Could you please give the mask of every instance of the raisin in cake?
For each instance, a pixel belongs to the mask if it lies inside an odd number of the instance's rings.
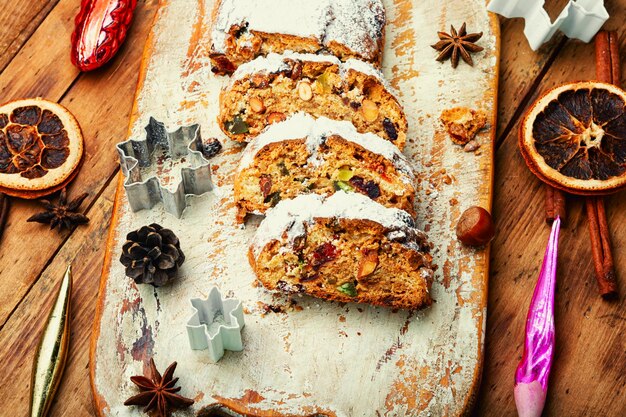
[[[247,213],[262,214],[281,200],[295,197],[300,194],[311,193],[329,195],[338,190],[361,193],[388,207],[396,207],[415,215],[414,204],[415,193],[413,172],[405,156],[391,143],[371,133],[359,134],[350,122],[333,120],[323,117],[316,119],[305,113],[297,113],[284,121],[271,125],[251,142],[243,153],[235,180],[234,197],[239,210],[238,220],[242,222]]]
[[[289,292],[299,292],[326,299],[347,302],[354,302],[408,309],[422,308],[431,304],[429,290],[432,279],[431,258],[425,234],[416,228],[412,217],[402,210],[385,207],[360,194],[340,191],[328,197],[312,194],[302,195],[292,200],[284,200],[268,212],[266,217],[259,227],[249,251],[249,260],[260,282],[268,289]]]
[[[385,12],[381,0],[218,0],[213,15],[213,24],[211,32],[211,49],[210,56],[214,72],[222,74],[232,73],[240,64],[272,52],[281,53],[288,50],[305,53],[331,53],[344,61],[350,58],[356,58],[380,65],[384,40]]]
[[[299,111],[304,111],[316,117],[323,116],[336,120],[350,120],[359,132],[375,133],[403,149],[406,140],[407,122],[403,109],[387,85],[379,71],[367,63],[352,59],[344,63],[332,56],[307,54],[286,53],[282,55],[274,54],[258,58],[239,67],[221,93],[220,98],[220,113],[218,119],[221,128],[230,138],[240,141],[247,141],[258,134],[268,125],[285,119],[290,115]]]

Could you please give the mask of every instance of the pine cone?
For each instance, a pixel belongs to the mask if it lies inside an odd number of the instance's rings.
[[[163,286],[175,278],[178,269],[186,259],[180,247],[180,242],[172,231],[157,224],[151,224],[129,233],[123,246],[120,261],[126,268],[126,275],[139,284],[151,284],[156,287]]]

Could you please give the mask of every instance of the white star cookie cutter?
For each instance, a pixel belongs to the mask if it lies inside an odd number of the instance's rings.
[[[208,350],[209,357],[212,362],[217,362],[224,354],[224,350],[237,351],[243,351],[241,331],[245,325],[244,321],[242,304],[239,300],[232,298],[224,298],[217,287],[213,287],[210,291],[207,299],[191,299],[192,306],[195,311],[186,326],[190,345],[193,350]]]
[[[567,37],[579,39],[585,42],[589,42],[609,17],[603,0],[571,0],[553,23],[544,8],[545,0],[491,0],[487,9],[508,18],[520,17],[525,19],[524,33],[532,49],[536,50],[553,36],[556,31],[560,29]]]

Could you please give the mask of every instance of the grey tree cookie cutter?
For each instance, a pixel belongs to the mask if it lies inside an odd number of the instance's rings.
[[[525,19],[524,33],[532,49],[536,50],[553,36],[556,31],[560,29],[567,37],[579,39],[585,42],[589,42],[609,17],[603,0],[571,0],[561,12],[555,21],[551,22],[550,17],[544,8],[544,0],[491,0],[487,7],[488,11],[494,12],[508,18],[520,17]]]
[[[131,139],[117,144],[121,167],[126,178],[124,185],[132,211],[149,209],[162,201],[165,210],[179,219],[187,205],[186,195],[200,195],[212,189],[211,173],[209,161],[201,154],[202,143],[199,124],[183,126],[172,132],[168,132],[164,124],[151,117],[146,128],[146,138],[139,140]]]
[[[237,351],[243,351],[243,345],[241,331],[245,325],[241,301],[233,298],[223,298],[221,293],[217,287],[212,287],[206,299],[193,298],[191,302],[194,312],[186,326],[190,345],[193,350],[208,350],[209,357],[212,362],[217,362],[224,354],[224,350]]]

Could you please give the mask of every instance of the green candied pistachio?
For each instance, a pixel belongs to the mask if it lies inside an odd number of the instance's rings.
[[[300,259],[298,259],[298,263],[295,269],[298,273],[302,273],[305,271],[306,263],[304,260]]]
[[[272,207],[276,206],[281,199],[281,197],[280,192],[275,192],[270,194],[264,199],[264,203],[270,203],[271,207]]]
[[[289,171],[286,166],[283,162],[279,162],[278,165],[279,170],[282,176],[286,176],[289,175]]]
[[[354,173],[348,168],[340,168],[338,174],[337,179],[341,181],[349,181],[354,175]]]
[[[334,185],[335,190],[342,190],[346,192],[352,192],[354,189],[350,184],[344,181],[336,181],[335,180]]]
[[[354,283],[350,282],[347,282],[337,287],[338,291],[347,295],[351,297],[356,297],[357,295],[357,290]]]
[[[248,133],[249,129],[249,125],[244,121],[242,119],[240,115],[234,117],[232,121],[225,123],[225,127],[227,131],[233,134],[239,134]]]

